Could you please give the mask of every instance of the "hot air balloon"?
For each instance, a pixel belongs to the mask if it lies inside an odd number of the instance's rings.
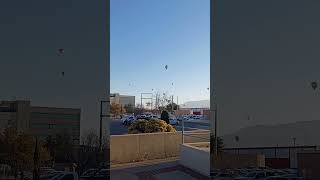
[[[168,69],[168,65],[165,65],[165,69],[167,70]]]
[[[312,87],[314,91],[318,86],[317,81],[316,83],[315,81],[311,83],[311,87]]]
[[[237,142],[239,141],[239,136],[235,136],[236,143]]]
[[[58,50],[58,54],[61,55],[65,54],[64,53],[64,49],[63,48],[59,48]]]

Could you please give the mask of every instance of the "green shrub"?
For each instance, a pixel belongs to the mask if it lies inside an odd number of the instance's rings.
[[[168,125],[165,121],[157,119],[150,120],[146,120],[142,119],[144,120],[139,120],[135,121],[129,126],[128,130],[129,134],[146,133],[165,132],[176,132],[175,128],[169,124]]]

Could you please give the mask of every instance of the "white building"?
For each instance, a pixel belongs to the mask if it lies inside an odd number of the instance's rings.
[[[111,105],[113,103],[119,104],[123,106],[128,105],[135,106],[135,96],[121,95],[118,93],[111,93],[110,96],[110,101]]]

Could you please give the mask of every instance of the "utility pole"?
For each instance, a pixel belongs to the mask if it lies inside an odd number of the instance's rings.
[[[140,105],[142,110],[142,92],[141,94],[141,104]]]
[[[174,98],[172,94],[171,108],[171,112],[173,115],[173,98]]]
[[[177,111],[179,109],[178,104],[178,95],[177,98]]]

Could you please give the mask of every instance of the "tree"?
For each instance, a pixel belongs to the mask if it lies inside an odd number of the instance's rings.
[[[95,130],[93,129],[86,131],[81,137],[81,145],[87,146],[90,147],[98,147],[99,145],[99,138]]]
[[[56,153],[57,144],[56,140],[54,136],[49,135],[49,136],[46,137],[44,145],[48,150],[52,159],[51,160],[52,164],[50,165],[53,167],[55,163]]]
[[[118,116],[126,112],[125,108],[121,105],[116,103],[112,103],[110,109],[111,114],[112,114],[117,117]]]
[[[169,124],[168,125],[165,121],[157,119],[152,119],[154,120],[138,120],[131,124],[129,128],[128,127],[128,132],[131,134],[145,133],[164,132],[176,132],[175,128]]]
[[[90,130],[85,131],[81,137],[81,152],[79,152],[80,155],[78,160],[78,164],[80,168],[79,170],[81,171],[85,169],[88,165],[90,161],[91,160],[96,157],[96,153],[98,152],[99,142],[99,138],[96,131],[94,129],[90,129]]]
[[[128,104],[124,106],[124,108],[126,112],[131,114],[135,112],[135,109],[133,105],[132,104]]]
[[[167,105],[166,108],[167,111],[172,111],[172,107],[173,105],[173,110],[178,110],[179,106],[175,103],[171,103]]]
[[[169,123],[169,113],[166,111],[162,111],[161,116],[161,118],[159,119],[164,120],[168,125]]]
[[[33,164],[29,162],[33,162],[35,146],[36,145],[34,137],[28,134],[22,132],[18,133],[15,128],[7,128],[0,137],[1,139],[0,141],[2,145],[1,150],[1,152],[6,155],[1,159],[8,163],[7,164],[11,166],[15,172],[15,176],[17,177],[17,173],[20,171],[21,172],[26,170],[30,170],[33,168]],[[50,158],[49,154],[47,150],[43,145],[43,143],[39,143],[39,159],[40,163],[44,163],[50,159]],[[22,177],[23,179],[23,174]]]
[[[137,115],[144,113],[143,112],[143,107],[142,109],[140,104],[137,104],[134,110],[134,114]]]

